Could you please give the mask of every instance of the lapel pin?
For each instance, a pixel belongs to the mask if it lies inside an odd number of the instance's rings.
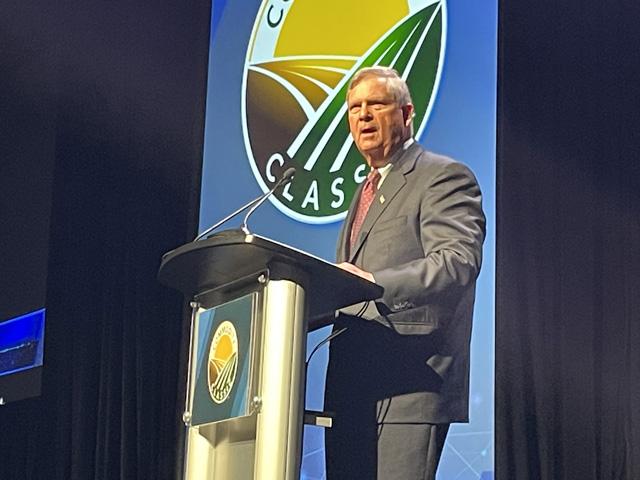
[[[383,196],[382,194],[379,198],[381,204],[384,204],[385,200],[384,194]]]

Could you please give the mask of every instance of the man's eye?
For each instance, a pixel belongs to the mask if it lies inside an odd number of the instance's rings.
[[[362,108],[358,105],[356,106],[351,106],[350,109],[350,113],[355,114],[359,113],[361,109]]]

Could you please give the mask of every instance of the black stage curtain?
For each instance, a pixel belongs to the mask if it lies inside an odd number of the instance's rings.
[[[23,0],[3,3],[0,25],[3,100],[19,118],[2,117],[1,134],[10,131],[21,145],[41,145],[40,154],[49,155],[53,167],[50,237],[46,300],[47,316],[42,396],[0,407],[0,478],[4,480],[55,479],[173,479],[180,470],[182,391],[178,373],[184,368],[185,314],[182,296],[160,286],[154,279],[163,253],[195,237],[198,211],[210,5],[204,0],[163,0],[143,2],[80,0],[57,2]]]
[[[640,161],[640,103],[637,91],[640,84],[640,4],[632,2],[566,2],[507,0],[500,3],[499,44],[497,284],[496,324],[496,470],[498,480],[566,479],[575,480],[640,479]]]

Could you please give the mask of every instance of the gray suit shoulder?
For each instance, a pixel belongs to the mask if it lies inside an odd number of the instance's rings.
[[[447,175],[455,174],[469,176],[473,181],[477,183],[477,180],[472,170],[464,163],[447,156],[427,150],[421,147],[421,151],[416,160],[415,169],[431,176],[440,174]]]

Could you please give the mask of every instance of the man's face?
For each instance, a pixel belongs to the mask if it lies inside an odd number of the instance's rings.
[[[410,103],[402,107],[396,103],[388,90],[386,79],[372,77],[364,79],[350,91],[347,102],[349,127],[356,145],[371,167],[378,168],[384,166],[388,161],[390,155],[394,153],[399,146],[410,137],[410,126],[413,107]]]

